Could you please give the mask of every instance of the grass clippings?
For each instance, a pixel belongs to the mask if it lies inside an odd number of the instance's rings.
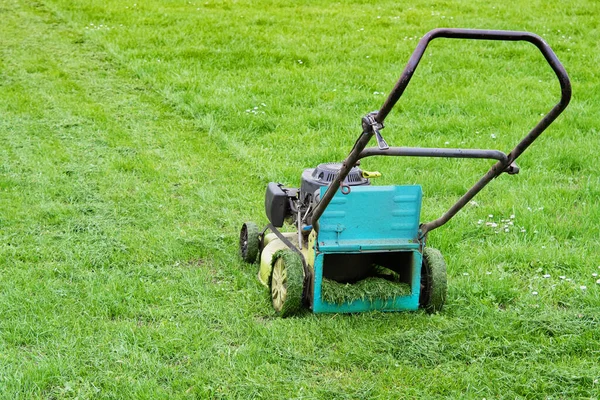
[[[322,300],[328,303],[340,305],[358,300],[365,300],[371,302],[378,300],[386,300],[401,296],[406,296],[411,294],[410,285],[405,283],[392,281],[379,277],[368,277],[353,283],[340,283],[330,279],[323,279],[321,296]]]

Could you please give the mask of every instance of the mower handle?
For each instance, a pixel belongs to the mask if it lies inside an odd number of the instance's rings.
[[[428,232],[441,226],[447,222],[492,180],[504,172],[511,173],[518,173],[518,168],[514,162],[549,125],[559,116],[569,103],[572,91],[570,81],[564,68],[549,45],[540,36],[527,32],[488,30],[477,30],[446,28],[439,28],[428,32],[418,43],[398,81],[379,111],[368,115],[362,119],[363,130],[350,153],[343,163],[342,167],[334,180],[330,185],[313,212],[312,223],[315,230],[319,230],[319,219],[352,168],[361,158],[377,155],[400,156],[448,157],[463,158],[490,158],[498,160],[482,178],[449,209],[441,218],[420,225],[419,239],[424,239]],[[507,156],[503,156],[492,150],[443,149],[425,149],[389,148],[379,133],[379,129],[383,129],[383,122],[404,92],[430,41],[439,37],[444,38],[507,41],[524,41],[532,43],[540,50],[559,80],[561,91],[560,100]],[[377,136],[379,149],[365,149],[373,135]]]
[[[487,30],[478,30],[447,28],[439,28],[430,31],[421,39],[416,47],[398,81],[374,119],[381,125],[404,92],[412,77],[428,45],[433,39],[442,38],[506,41],[525,41],[534,44],[541,52],[555,73],[560,83],[561,89],[561,100],[553,109],[551,113],[555,112],[554,117],[541,129],[540,133],[565,109],[571,98],[571,85],[566,71],[549,45],[539,36],[530,32]]]

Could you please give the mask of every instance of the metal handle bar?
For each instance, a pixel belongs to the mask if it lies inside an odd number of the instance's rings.
[[[508,159],[508,155],[503,152],[496,150],[466,149],[440,148],[423,148],[401,147],[391,147],[385,150],[372,147],[363,150],[360,154],[360,159],[373,156],[396,156],[419,157],[455,158],[486,159],[498,160],[506,163]]]
[[[350,153],[344,162],[340,171],[313,212],[312,222],[314,229],[319,230],[318,220],[353,166],[362,158],[375,155],[439,157],[445,156],[438,150],[458,150],[447,157],[466,158],[493,158],[498,160],[482,178],[466,193],[441,217],[435,220],[421,225],[419,237],[423,238],[428,232],[445,224],[494,178],[507,171],[514,162],[531,144],[562,112],[570,101],[572,89],[567,73],[555,54],[545,41],[537,35],[528,32],[440,28],[428,32],[419,42],[398,81],[381,108],[374,117],[374,125],[367,115],[362,122],[363,130]],[[508,41],[524,41],[532,43],[540,50],[558,78],[561,88],[561,99],[505,158],[488,152],[495,152],[492,150],[428,149],[392,148],[388,150],[364,149],[377,130],[376,124],[382,129],[384,120],[402,95],[410,80],[430,41],[438,37],[464,39]],[[499,157],[489,157],[494,155]]]

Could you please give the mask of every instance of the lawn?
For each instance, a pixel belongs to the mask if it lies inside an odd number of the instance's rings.
[[[353,1],[233,1],[1,0],[0,11],[0,397],[8,399],[53,398],[378,399],[401,398],[560,398],[600,398],[600,208],[599,128],[600,102],[600,3],[590,0],[489,2],[483,0]],[[275,318],[265,289],[256,280],[257,267],[244,264],[237,255],[240,224],[249,219],[265,225],[264,190],[270,180],[298,186],[302,169],[345,158],[360,132],[361,117],[381,106],[421,36],[435,27],[525,30],[539,34],[550,44],[570,74],[574,97],[563,115],[519,158],[520,175],[498,177],[448,224],[430,234],[428,244],[441,250],[448,264],[448,299],[442,313],[371,313],[355,315],[304,315],[285,319]],[[538,50],[530,44],[437,39],[431,45],[404,96],[388,118],[383,133],[389,145],[511,149],[559,99],[559,84]],[[423,220],[436,219],[490,167],[488,160],[366,159],[362,167],[384,174],[374,184],[421,184],[424,191]]]

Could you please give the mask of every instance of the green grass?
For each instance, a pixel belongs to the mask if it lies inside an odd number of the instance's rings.
[[[339,304],[350,303],[356,300],[361,300],[370,302],[381,299],[388,300],[398,296],[406,296],[411,294],[410,285],[404,283],[391,281],[380,277],[371,276],[352,284],[348,283],[344,284],[328,279],[323,279],[322,296],[322,300],[333,304]]]
[[[1,398],[446,398],[600,398],[600,285],[596,284],[600,261],[600,188],[598,118],[600,111],[598,1],[588,0],[495,2],[425,0],[414,2],[157,1],[7,0],[0,2],[0,390]],[[339,315],[306,315],[288,319],[274,318],[265,289],[257,281],[255,268],[242,264],[237,255],[238,230],[244,220],[266,223],[262,205],[265,185],[271,180],[297,186],[302,168],[344,158],[359,133],[361,116],[380,107],[422,34],[438,26],[527,30],[540,34],[552,46],[570,74],[574,94],[570,107],[519,160],[521,175],[499,177],[450,223],[429,235],[430,244],[442,251],[448,264],[449,290],[445,311],[432,316],[422,313]],[[510,149],[558,99],[558,84],[540,54],[529,44],[439,40],[433,42],[396,110],[388,117],[383,134],[390,145]],[[423,220],[439,217],[490,165],[486,161],[368,159],[362,166],[384,173],[376,184],[419,183],[424,189]],[[505,233],[503,218],[514,222]]]

